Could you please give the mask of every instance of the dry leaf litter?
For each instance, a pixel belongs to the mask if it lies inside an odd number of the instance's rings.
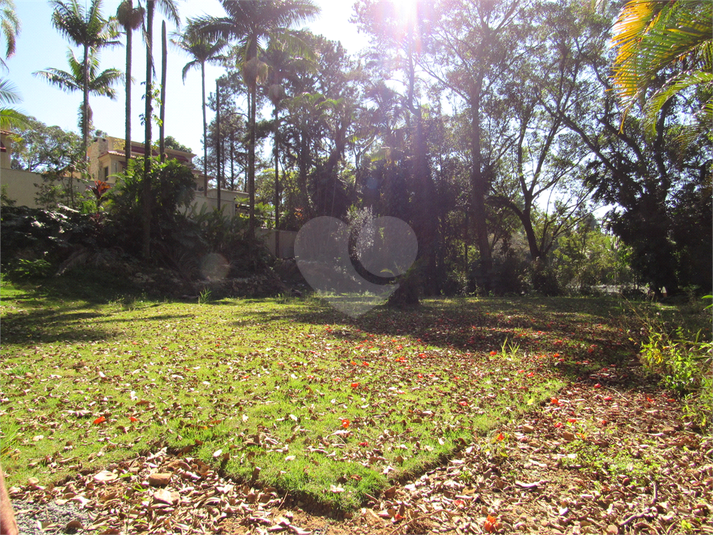
[[[654,534],[713,533],[711,523],[713,504],[713,438],[697,432],[682,418],[680,405],[662,391],[621,390],[634,372],[611,370],[603,377],[572,384],[541,408],[465,445],[447,464],[413,479],[395,485],[346,518],[337,519],[309,513],[309,505],[259,485],[259,472],[253,482],[239,483],[225,479],[209,465],[187,455],[169,454],[164,448],[150,455],[112,464],[97,472],[83,473],[59,486],[42,487],[35,481],[10,489],[23,533],[94,533],[104,535],[140,533],[169,534],[191,533],[333,535],[381,535],[447,533],[458,535],[489,533],[596,534]]]

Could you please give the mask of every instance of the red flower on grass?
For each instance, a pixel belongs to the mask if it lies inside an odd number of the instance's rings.
[[[93,421],[93,424],[97,425],[102,423],[106,421],[106,419],[104,416],[100,416]]]
[[[349,419],[341,419],[341,426],[345,429],[346,429],[350,426],[350,422],[351,423]]]

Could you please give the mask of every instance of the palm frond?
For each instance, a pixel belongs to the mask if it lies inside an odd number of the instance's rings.
[[[49,83],[69,92],[78,91],[83,91],[84,83],[84,64],[75,55],[73,51],[69,49],[67,55],[69,71],[51,68],[35,72],[35,75],[45,79]],[[118,82],[125,79],[122,71],[112,68],[99,72],[99,60],[97,51],[91,50],[88,56],[88,90],[90,94],[115,98],[116,93],[112,86]]]
[[[16,37],[20,30],[20,23],[15,12],[15,7],[12,0],[6,0],[2,3],[6,5],[0,9],[0,30],[4,37],[6,46],[5,53],[5,57],[8,58],[14,54],[16,49]]]
[[[33,72],[34,75],[44,79],[51,85],[58,87],[64,91],[68,92],[81,91],[82,89],[82,84],[77,84],[77,81],[73,74],[59,69],[49,68],[44,70]]]
[[[20,102],[21,98],[15,86],[8,80],[4,79],[0,79],[0,104],[12,104]]]
[[[90,92],[101,96],[106,96],[112,99],[116,99],[116,91],[112,86],[117,83],[124,80],[124,73],[117,69],[111,68],[103,71],[93,78],[89,86]]]
[[[17,110],[9,108],[2,108],[0,111],[0,129],[21,128],[26,128],[28,125],[26,116]]]
[[[674,96],[689,88],[703,84],[713,87],[713,73],[698,71],[687,71],[677,76],[671,80],[663,87],[657,91],[647,102],[644,108],[644,119],[642,125],[647,136],[652,137],[656,136],[656,125],[658,114],[666,102]],[[709,124],[713,123],[713,97],[710,97],[703,105],[696,115],[696,120]]]
[[[160,12],[166,16],[170,22],[173,22],[176,26],[180,25],[180,17],[178,8],[176,0],[147,0],[150,2],[154,2],[158,8]]]
[[[659,74],[668,69],[676,70],[687,69],[689,73],[710,71],[713,57],[713,2],[689,2],[678,0],[662,2],[639,0],[629,0],[621,11],[613,29],[612,45],[618,50],[614,61],[612,80],[616,94],[623,106],[622,127],[628,113],[637,102],[645,103],[648,97],[654,100],[643,105],[647,110],[647,127],[650,134],[655,129],[656,117],[666,101],[682,91],[696,84],[707,83],[700,77],[688,77],[688,82],[684,81],[685,76],[674,78],[661,89],[656,90],[653,97],[648,96]]]

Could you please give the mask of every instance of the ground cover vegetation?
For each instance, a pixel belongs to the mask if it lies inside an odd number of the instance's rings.
[[[701,306],[684,309],[641,302],[635,305],[611,298],[477,298],[425,301],[418,311],[379,308],[352,322],[317,299],[209,300],[203,304],[151,301],[121,288],[108,295],[105,283],[87,275],[84,294],[72,289],[77,280],[61,277],[38,287],[3,284],[2,415],[2,461],[11,485],[23,496],[34,488],[59,489],[77,473],[131,483],[124,498],[133,508],[153,495],[155,487],[141,484],[125,462],[166,449],[192,462],[231,478],[252,490],[252,502],[275,505],[286,497],[310,510],[350,512],[369,501],[394,498],[391,488],[438,467],[450,459],[472,456],[474,443],[488,459],[499,457],[503,441],[518,445],[507,426],[543,427],[532,414],[565,406],[567,384],[599,396],[596,404],[611,405],[613,392],[633,388],[633,396],[646,382],[635,359],[646,337],[640,317],[651,315],[696,329],[707,321]],[[597,420],[587,421],[585,406],[574,413],[563,411],[544,432],[566,433],[561,469],[637,478],[635,486],[657,484],[656,458],[632,443],[634,457],[610,458],[594,437],[616,431]],[[692,413],[683,422],[689,431],[706,424]],[[464,486],[478,473],[464,471],[458,478]],[[134,520],[133,525],[148,530],[149,520]],[[672,396],[646,389],[646,396]]]

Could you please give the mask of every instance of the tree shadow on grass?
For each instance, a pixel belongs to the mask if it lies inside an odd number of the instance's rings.
[[[607,381],[605,368],[638,368],[638,342],[631,340],[631,332],[638,330],[638,319],[627,313],[627,302],[614,298],[555,298],[509,298],[424,299],[420,307],[398,310],[380,306],[354,319],[331,308],[326,301],[314,299],[304,301],[303,306],[295,306],[295,301],[289,301],[280,309],[280,301],[268,310],[254,311],[248,318],[235,323],[244,325],[256,322],[289,322],[324,328],[324,336],[338,342],[360,343],[374,336],[393,336],[399,343],[415,345],[414,352],[427,347],[485,356],[493,352],[516,351],[528,358],[539,358],[550,366],[551,372],[567,380],[600,382]],[[618,383],[629,377],[631,373],[616,373]]]
[[[86,326],[85,322],[104,317],[106,315],[96,312],[82,311],[79,305],[65,308],[51,309],[12,312],[5,314],[2,320],[2,331],[1,336],[3,344],[19,344],[86,341],[104,341],[112,338],[116,335],[110,331],[94,326]]]

